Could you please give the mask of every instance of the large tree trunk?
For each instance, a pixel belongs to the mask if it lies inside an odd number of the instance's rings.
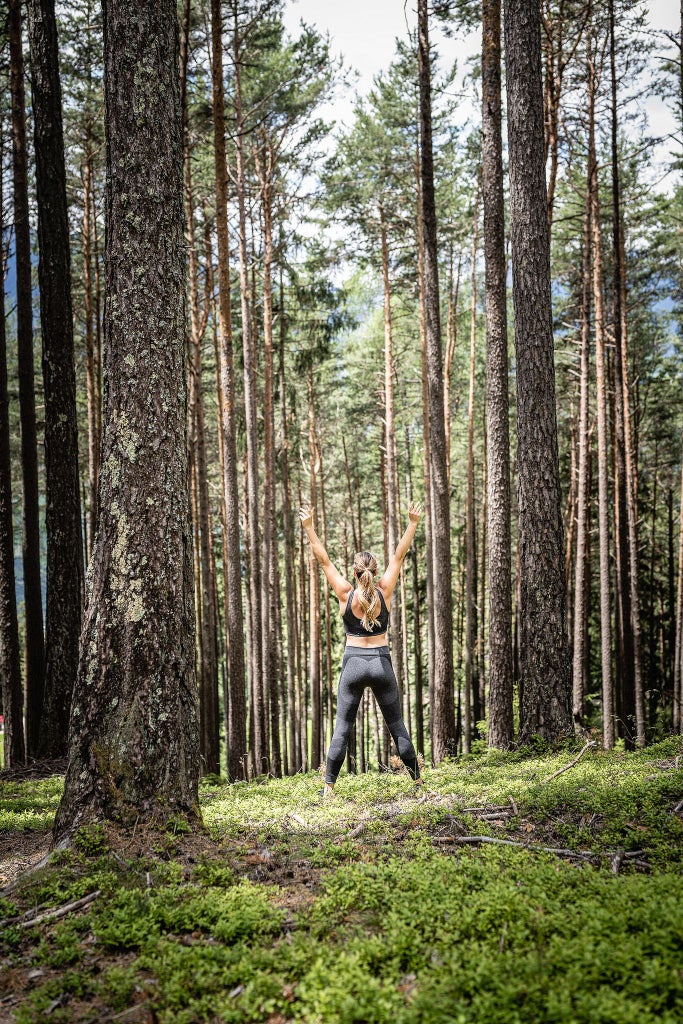
[[[505,12],[510,199],[517,376],[520,580],[520,671],[522,690],[520,705],[520,742],[527,742],[536,734],[552,742],[571,734],[571,679],[566,627],[563,530],[558,458],[550,271],[550,254],[544,158],[539,9],[536,0],[508,0]]]
[[[573,675],[573,717],[575,729],[580,730],[583,726],[585,689],[584,667],[588,642],[585,609],[587,564],[586,558],[589,527],[589,508],[590,496],[588,486],[589,448],[589,393],[590,347],[591,273],[591,234],[590,193],[587,187],[585,200],[582,274],[579,390],[577,490],[576,503],[576,545],[574,575]],[[613,746],[613,733],[610,743],[608,729],[613,729],[613,719],[611,713],[607,715],[603,706],[603,734],[605,745],[609,747]]]
[[[588,117],[589,121],[587,187],[589,193],[592,243],[592,276],[596,353],[596,397],[598,452],[598,498],[600,593],[601,666],[603,706],[603,735],[609,739],[609,722],[613,701],[610,582],[608,463],[607,438],[607,407],[605,361],[605,331],[603,301],[603,279],[598,172],[595,145],[595,127],[596,65],[597,50],[589,32],[587,47],[588,75]]]
[[[54,831],[57,838],[93,817],[160,819],[179,813],[198,819],[198,705],[194,666],[194,614],[186,439],[185,288],[182,188],[182,130],[178,72],[178,26],[173,0],[140,0],[133,20],[123,0],[104,0],[104,70],[107,146],[105,375],[103,458],[100,482],[100,514],[90,570],[77,682],[71,711],[69,764]]]
[[[32,315],[31,252],[27,177],[28,163],[25,115],[23,50],[22,45],[21,0],[10,0],[8,16],[12,119],[13,182],[16,279],[16,308],[22,475],[22,541],[25,629],[26,744],[28,756],[36,756],[39,746],[39,734],[44,698],[45,657],[41,587],[39,507],[36,414],[35,408]]]
[[[24,763],[26,756],[24,729],[20,651],[15,584],[10,438],[5,313],[5,269],[3,252],[0,256],[0,680],[4,726],[4,769],[12,768]],[[4,237],[3,210],[3,182],[0,174],[0,238]],[[0,158],[2,155],[2,144],[0,138]],[[0,134],[3,127],[0,120]]]
[[[504,198],[503,188],[501,74],[501,0],[483,0],[482,84],[482,167],[487,345],[486,353],[487,501],[489,596],[489,746],[506,749],[512,744],[514,735],[513,712],[512,647],[509,418],[507,316]]]
[[[40,257],[39,264],[42,352],[45,412],[45,513],[47,542],[46,579],[45,690],[38,752],[46,758],[66,755],[70,704],[77,670],[84,580],[78,459],[78,441],[70,269],[70,258],[57,34],[54,0],[32,0],[28,2]]]
[[[222,56],[222,16],[220,0],[211,0],[212,60],[212,84],[214,160],[216,187],[216,220],[218,259],[218,290],[219,294],[221,390],[220,428],[222,433],[225,468],[223,485],[226,511],[227,591],[225,596],[228,645],[228,668],[229,706],[227,744],[227,764],[228,778],[234,780],[244,775],[247,746],[246,729],[246,689],[239,510],[238,465],[236,442],[236,400],[229,269],[230,263],[227,216],[228,181],[225,140],[225,109]]]
[[[424,252],[424,299],[426,334],[431,502],[433,521],[432,551],[434,570],[438,572],[439,590],[434,610],[434,698],[432,708],[432,758],[434,765],[454,750],[455,734],[453,662],[452,581],[450,538],[450,507],[443,408],[443,382],[437,250],[437,237],[432,146],[431,93],[427,0],[418,0],[418,48],[420,108],[422,223]]]

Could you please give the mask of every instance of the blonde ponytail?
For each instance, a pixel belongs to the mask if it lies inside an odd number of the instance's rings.
[[[377,601],[377,589],[374,578],[377,572],[377,562],[373,555],[366,550],[355,555],[353,568],[357,579],[357,592],[359,601],[363,610],[361,621],[363,628],[370,632],[378,620],[379,615],[375,608]]]

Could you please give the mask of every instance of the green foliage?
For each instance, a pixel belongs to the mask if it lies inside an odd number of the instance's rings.
[[[75,849],[87,856],[98,856],[104,854],[107,849],[106,827],[101,824],[93,824],[91,825],[83,826],[77,830],[73,838],[73,845]]]
[[[227,889],[207,886],[169,886],[159,891],[122,890],[107,904],[106,911],[95,913],[92,926],[93,932],[100,943],[109,949],[133,949],[145,946],[164,933],[206,932],[219,941],[228,943],[254,935],[267,934],[278,929],[281,915],[263,895],[250,882],[244,881]]]
[[[576,749],[554,754],[521,751],[452,758],[427,772],[424,804],[401,775],[341,776],[335,802],[321,803],[317,773],[235,786],[205,787],[206,816],[219,846],[189,859],[181,837],[164,836],[148,855],[128,859],[90,852],[103,837],[91,829],[79,832],[81,848],[61,852],[3,908],[8,917],[38,903],[55,905],[99,887],[103,894],[83,913],[35,930],[3,929],[3,952],[41,967],[48,976],[26,997],[15,1019],[22,1024],[43,1019],[70,1020],[69,997],[105,1004],[108,1013],[121,1012],[139,998],[149,1002],[160,1024],[261,1023],[269,1017],[332,1024],[510,1024],[674,1024],[683,1012],[683,978],[680,973],[683,825],[672,811],[683,789],[682,740],[673,738],[641,752],[589,752],[565,774],[549,778],[576,757]],[[532,848],[435,846],[432,838],[446,834],[455,820],[455,831],[527,842]],[[483,820],[468,809],[506,804],[512,796],[520,812],[501,822]],[[610,871],[611,853],[642,850],[649,874],[625,860],[618,876]],[[535,848],[555,845],[596,854],[590,863],[569,862]],[[106,970],[96,976],[92,959],[106,959]],[[349,839],[349,832],[361,822],[364,830]]]
[[[62,780],[54,777],[46,779],[31,780],[30,784],[23,782],[11,782],[3,783],[0,792],[0,833],[18,830],[28,830],[43,831],[50,827],[61,795]]]

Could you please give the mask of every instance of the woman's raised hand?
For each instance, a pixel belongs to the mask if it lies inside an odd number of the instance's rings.
[[[421,502],[411,502],[409,509],[409,517],[410,521],[415,523],[419,522],[424,510]]]
[[[304,529],[307,527],[312,525],[313,513],[312,505],[305,503],[299,508],[299,515],[302,526]]]

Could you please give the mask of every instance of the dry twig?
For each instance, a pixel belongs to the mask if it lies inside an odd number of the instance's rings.
[[[23,921],[17,926],[21,928],[28,928],[49,921],[56,920],[65,916],[69,913],[82,908],[96,899],[100,894],[101,890],[97,890],[75,901],[39,915],[31,919]]]
[[[565,766],[541,781],[541,784],[545,784],[562,774],[574,766],[588,750],[597,746],[597,741],[591,741],[585,744],[585,745],[575,759]]]

